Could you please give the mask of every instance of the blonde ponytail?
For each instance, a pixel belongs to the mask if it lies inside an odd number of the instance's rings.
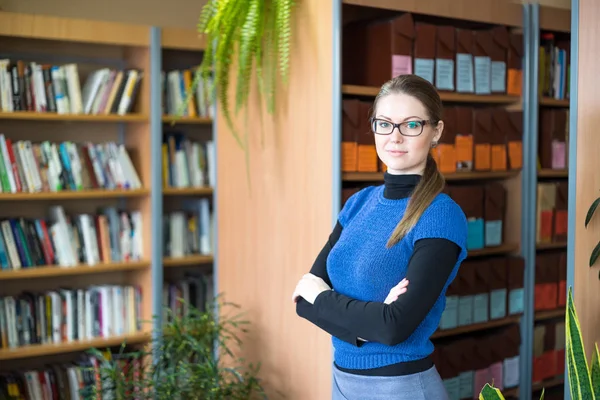
[[[412,194],[405,212],[401,220],[397,225],[387,243],[387,249],[393,246],[405,237],[408,232],[414,227],[424,212],[434,199],[444,188],[445,184],[445,180],[443,176],[439,171],[436,162],[430,154],[428,155],[423,176]]]

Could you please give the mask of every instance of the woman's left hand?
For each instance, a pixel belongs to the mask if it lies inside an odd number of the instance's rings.
[[[303,276],[297,284],[294,292],[292,297],[294,302],[298,301],[300,296],[313,305],[316,298],[319,294],[323,292],[331,289],[323,279],[315,275],[308,273]]]

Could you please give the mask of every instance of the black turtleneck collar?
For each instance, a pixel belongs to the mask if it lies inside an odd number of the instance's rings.
[[[401,175],[395,175],[385,172],[384,175],[384,197],[393,200],[409,197],[420,180],[422,176],[417,174]]]

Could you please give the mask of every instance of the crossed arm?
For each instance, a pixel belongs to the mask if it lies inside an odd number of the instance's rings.
[[[313,323],[334,336],[349,343],[359,346],[363,343],[359,338],[388,345],[395,345],[407,339],[423,320],[439,296],[460,255],[460,247],[448,239],[429,238],[416,241],[408,266],[406,278],[410,283],[407,292],[390,304],[359,301],[331,290],[325,291],[318,295],[313,305],[301,298],[297,304],[297,314]],[[338,222],[327,242],[319,254],[310,272],[319,277],[332,287],[326,268],[327,255],[341,234],[342,228]]]

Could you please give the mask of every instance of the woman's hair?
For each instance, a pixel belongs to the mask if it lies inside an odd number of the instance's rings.
[[[391,247],[397,243],[411,230],[434,199],[443,189],[445,185],[444,177],[439,171],[436,163],[432,155],[428,153],[424,174],[411,196],[406,211],[387,242],[387,248]],[[435,126],[442,118],[442,103],[437,91],[430,82],[416,75],[400,75],[383,84],[373,103],[372,118],[376,115],[377,103],[381,98],[391,94],[403,94],[414,97],[422,103],[428,114],[428,120]]]

